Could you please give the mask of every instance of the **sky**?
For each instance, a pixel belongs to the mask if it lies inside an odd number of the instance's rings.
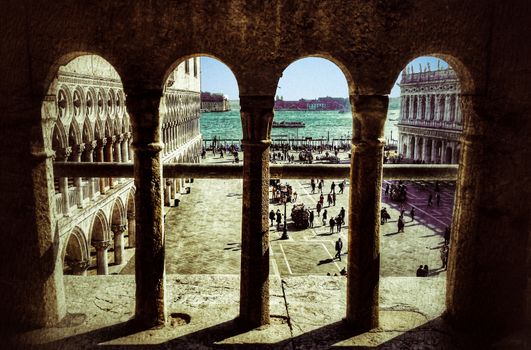
[[[348,97],[348,89],[346,79],[338,66],[326,59],[311,57],[295,61],[285,69],[278,85],[276,96],[283,96],[284,100],[298,100],[303,97],[308,99],[327,96],[336,97]],[[209,57],[201,57],[201,91],[206,91],[226,94],[230,100],[239,100],[239,92],[237,82],[231,70],[224,63]],[[444,61],[433,57],[420,57],[407,64],[413,67],[415,72],[419,72],[419,63],[424,67],[429,63],[432,71],[436,69],[439,63],[441,68],[447,68],[448,64]],[[401,80],[399,75],[389,96],[397,98],[400,94],[400,89],[397,83]]]

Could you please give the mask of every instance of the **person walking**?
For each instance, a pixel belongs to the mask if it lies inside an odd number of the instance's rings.
[[[442,246],[440,252],[440,256],[442,264],[442,268],[445,269],[447,269],[448,257],[449,252],[449,248],[446,244]]]
[[[315,193],[316,183],[315,185],[315,180],[313,177],[311,180],[311,194]]]
[[[335,223],[337,227],[337,231],[338,233],[341,232],[342,222],[342,220],[341,216],[337,216],[335,220]]]
[[[335,221],[333,217],[331,217],[329,221],[330,229],[330,233],[334,233],[334,231]]]
[[[430,191],[428,198],[428,205],[426,206],[431,207],[432,207],[432,203],[433,195]]]
[[[336,255],[334,256],[334,260],[335,258],[339,259],[340,262],[341,260],[341,252],[343,247],[343,243],[341,239],[341,237],[339,237],[335,244]]]
[[[341,207],[341,209],[339,215],[340,216],[342,220],[341,223],[344,224],[345,224],[345,219],[344,221],[345,215],[345,211],[344,207]]]
[[[405,224],[404,223],[403,216],[400,216],[397,223],[398,227],[398,232],[396,233],[404,232],[404,228]]]
[[[327,199],[328,207],[331,206],[332,200],[332,196],[330,193],[327,195]]]
[[[428,277],[429,275],[429,270],[428,265],[424,265],[423,270],[423,277]]]
[[[318,184],[318,189],[321,194],[323,193],[322,190],[323,184],[320,180]]]
[[[420,265],[416,272],[416,277],[424,277],[423,274],[424,274],[423,265]]]
[[[276,217],[277,225],[277,229],[281,228],[280,227],[280,224],[282,220],[282,215],[279,208],[278,210],[277,208]]]
[[[344,183],[343,181],[338,184],[339,190],[339,194],[343,194],[344,190]]]
[[[411,221],[414,221],[415,217],[415,208],[413,207],[411,207],[410,215],[411,217]]]
[[[317,202],[316,209],[318,218],[320,215],[320,214],[322,206],[320,202]]]
[[[329,191],[335,193],[335,189],[336,185],[334,181],[333,181],[331,185],[331,191]]]
[[[313,229],[314,216],[314,212],[312,211],[314,210],[310,211],[309,218],[309,227],[312,227]]]
[[[437,207],[441,206],[440,205],[440,194],[439,192],[435,192],[437,193],[435,194]]]
[[[269,217],[271,221],[271,226],[275,225],[274,224],[275,218],[275,213],[272,209],[269,214]]]
[[[323,225],[324,226],[326,226],[327,218],[327,211],[328,210],[324,209],[322,217]]]
[[[324,197],[322,193],[319,198],[319,202],[321,205],[322,206],[324,202]]]
[[[336,203],[336,196],[335,192],[332,193],[332,198],[333,204],[335,207]]]
[[[450,240],[450,227],[448,226],[446,226],[444,234],[444,237],[445,245],[448,245]]]
[[[389,183],[387,183],[385,189],[385,196],[387,197],[389,195],[389,191],[390,187]]]

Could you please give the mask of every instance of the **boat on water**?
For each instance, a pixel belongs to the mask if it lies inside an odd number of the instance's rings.
[[[296,121],[291,121],[293,122],[287,121],[281,121],[279,122],[273,121],[273,127],[276,128],[301,128],[305,127],[305,123],[304,122]]]

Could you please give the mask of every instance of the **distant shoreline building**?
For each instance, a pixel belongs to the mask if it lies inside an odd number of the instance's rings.
[[[401,101],[400,116],[398,124],[399,140],[399,153],[406,161],[415,162],[441,164],[449,164],[458,163],[461,149],[460,138],[463,128],[463,119],[459,104],[460,84],[455,71],[450,68],[441,70],[431,71],[428,65],[423,71],[415,73],[411,67],[403,71],[400,84],[401,90]]]
[[[205,92],[201,92],[201,112],[223,112],[231,110],[230,103],[226,96],[222,94],[216,93]]]
[[[275,100],[274,109],[277,110],[300,111],[329,111],[331,110],[346,111],[350,108],[349,106],[348,99],[344,98],[324,97],[320,97],[317,99],[308,100],[306,99],[301,99],[297,101],[285,101],[281,96],[277,96]]]

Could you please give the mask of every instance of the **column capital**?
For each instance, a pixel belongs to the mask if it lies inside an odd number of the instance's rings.
[[[59,160],[66,161],[67,158],[71,155],[72,151],[72,147],[66,147],[56,151],[56,156]]]
[[[97,249],[95,250],[105,250],[109,248],[111,244],[111,241],[109,240],[106,240],[102,241],[92,241],[92,245]]]
[[[116,136],[116,138],[115,142],[121,142],[125,139],[125,135],[124,134],[120,134]]]
[[[88,269],[90,265],[90,261],[85,259],[81,260],[68,260],[66,261],[67,265],[71,268],[74,273],[74,274],[78,274],[82,273]]]
[[[85,145],[86,144],[82,143],[80,144],[79,144],[73,147],[73,153],[77,155],[81,154],[85,149]]]
[[[102,138],[98,140],[97,139],[97,143],[98,147],[105,147],[105,146],[107,143],[107,138],[103,137],[105,138]]]
[[[241,96],[240,100],[243,135],[243,143],[252,144],[262,144],[269,141],[273,119],[274,100],[274,96]]]
[[[91,152],[95,150],[98,144],[98,142],[94,140],[93,141],[86,143],[85,144],[85,150]]]
[[[354,128],[353,143],[357,144],[358,143],[374,142],[379,143],[383,142],[383,135],[384,127],[387,116],[387,111],[389,98],[385,95],[351,95],[350,100],[354,113]]]
[[[117,139],[115,135],[113,135],[108,137],[107,138],[107,144],[111,145],[116,142]]]
[[[121,234],[126,231],[127,227],[125,224],[117,224],[115,225],[111,225],[111,231],[116,235]]]

